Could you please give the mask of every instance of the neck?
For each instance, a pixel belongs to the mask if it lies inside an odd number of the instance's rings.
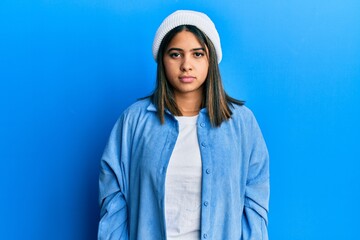
[[[202,95],[198,94],[194,94],[188,93],[189,94],[178,95],[180,94],[175,95],[175,100],[177,105],[183,116],[194,116],[198,114],[200,110],[201,106],[202,99]]]

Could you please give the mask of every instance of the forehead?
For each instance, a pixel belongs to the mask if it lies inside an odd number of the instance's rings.
[[[189,31],[185,30],[183,30],[175,35],[171,40],[168,46],[168,48],[175,47],[175,46],[181,48],[181,46],[182,46],[186,48],[188,47],[193,48],[203,47],[199,40],[195,34]]]

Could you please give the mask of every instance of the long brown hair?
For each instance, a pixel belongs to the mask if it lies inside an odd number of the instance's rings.
[[[245,102],[233,98],[226,94],[223,87],[215,49],[214,45],[208,37],[200,30],[196,27],[191,25],[182,25],[170,30],[163,39],[158,51],[157,62],[157,78],[155,90],[150,96],[152,103],[156,106],[158,117],[163,125],[165,121],[164,113],[165,115],[165,108],[174,115],[177,116],[181,116],[182,114],[177,105],[174,96],[174,92],[173,88],[166,78],[165,69],[163,62],[163,57],[168,46],[173,37],[178,33],[185,30],[193,33],[203,47],[208,49],[208,53],[209,67],[207,77],[204,83],[203,97],[201,105],[202,108],[206,107],[208,112],[209,118],[212,125],[217,127],[221,125],[222,122],[229,119],[232,114],[231,108],[232,104],[243,105]]]

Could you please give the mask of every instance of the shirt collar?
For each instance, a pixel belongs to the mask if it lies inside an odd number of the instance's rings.
[[[150,102],[147,108],[148,111],[156,112],[157,110],[155,106],[152,102]]]
[[[152,102],[150,102],[147,108],[147,110],[153,112],[157,112],[157,108],[155,106]],[[206,106],[204,109],[203,107],[200,111],[200,113],[206,113],[208,112]],[[168,109],[165,109],[165,112],[171,115],[172,115]]]

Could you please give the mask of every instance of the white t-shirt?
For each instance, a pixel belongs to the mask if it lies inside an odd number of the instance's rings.
[[[200,240],[200,225],[201,203],[201,183],[202,165],[200,152],[197,135],[197,129],[196,125],[198,116],[193,116],[189,117],[183,116],[176,117],[179,124],[179,134],[168,165],[165,184],[165,211],[167,238],[169,240]]]

